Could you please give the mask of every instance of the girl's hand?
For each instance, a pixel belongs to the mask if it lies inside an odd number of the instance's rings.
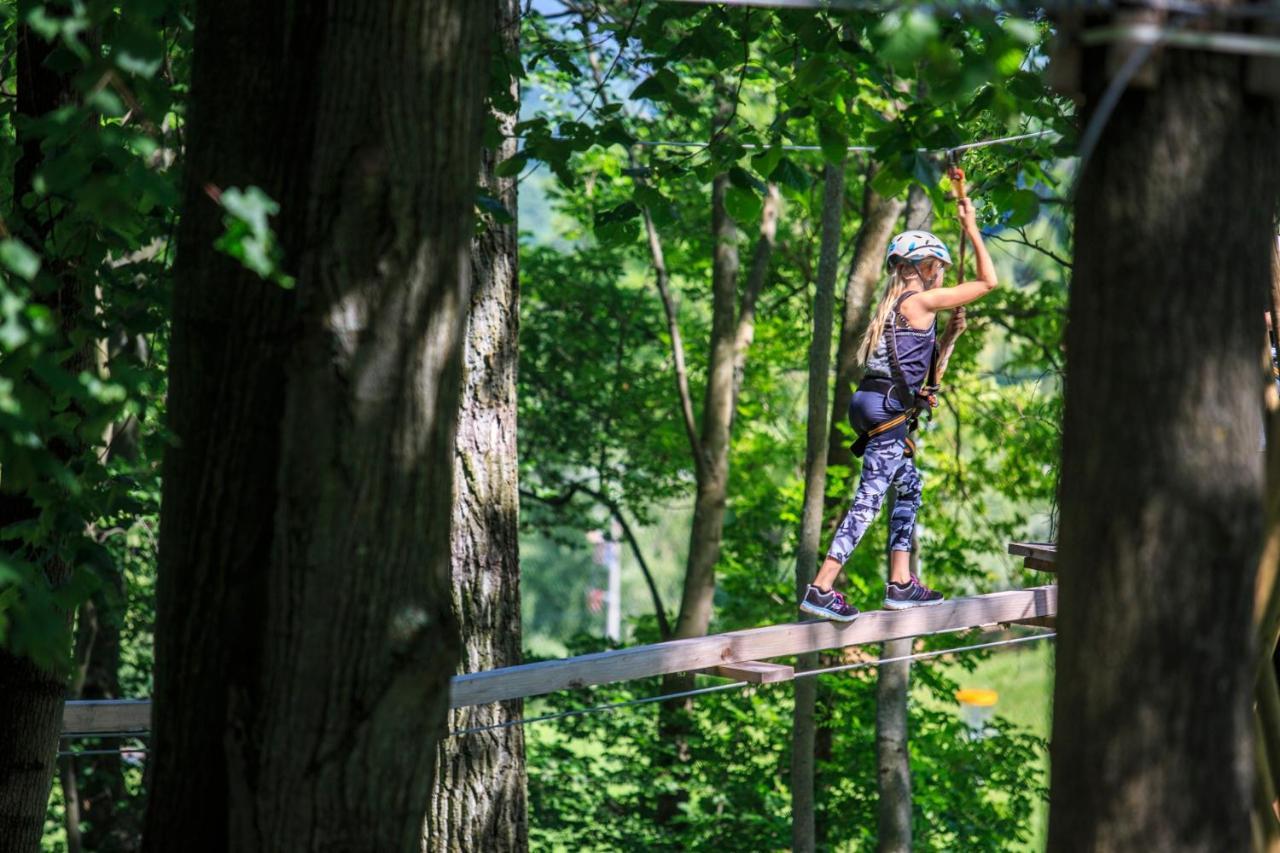
[[[976,212],[972,201],[968,198],[962,198],[957,200],[957,210],[958,216],[966,232],[971,235],[978,232],[978,228],[976,222]]]

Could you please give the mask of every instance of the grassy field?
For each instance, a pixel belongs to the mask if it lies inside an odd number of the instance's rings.
[[[1011,721],[1034,734],[1047,740],[1051,729],[1054,641],[1048,640],[995,651],[971,673],[956,663],[945,664],[948,674],[962,688],[990,689],[999,693],[994,713]],[[1032,840],[1025,849],[1037,853],[1044,850],[1047,826],[1048,802],[1040,802],[1033,819]],[[1047,777],[1048,757],[1047,750],[1040,755],[1041,766]],[[912,697],[917,701],[927,702],[931,701],[921,690]],[[953,704],[950,708],[959,714],[959,707]]]

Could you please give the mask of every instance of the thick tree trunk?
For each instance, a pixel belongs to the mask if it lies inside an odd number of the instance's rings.
[[[913,646],[911,637],[883,642],[881,649],[881,660],[892,660],[877,667],[877,709],[876,722],[878,811],[878,835],[877,850],[881,853],[910,853],[912,846],[912,792],[910,768],[908,713],[911,662],[897,659],[911,654]],[[918,542],[913,531],[911,562],[911,572],[918,573]],[[896,498],[896,490],[891,489],[886,505],[891,508]]]
[[[38,849],[54,772],[66,685],[66,674],[35,664],[28,658],[0,649],[0,768],[0,850],[24,851]],[[54,47],[24,24],[16,27],[16,110],[19,117],[34,119],[73,101],[75,96],[70,77],[45,65]],[[23,208],[24,198],[33,190],[35,173],[43,158],[39,138],[19,132],[20,153],[14,167],[13,214],[8,223],[15,234],[41,253],[54,224],[38,209]],[[45,264],[63,279],[61,285],[41,301],[54,311],[60,328],[66,333],[78,323],[82,312],[78,282],[60,263]],[[37,518],[38,509],[25,493],[0,492],[0,528]],[[43,565],[50,583],[57,587],[69,578],[69,567],[52,555],[21,552],[21,544],[6,539],[0,547],[20,550],[15,556]],[[74,373],[85,353],[77,351],[68,367]],[[67,460],[74,454],[73,448],[53,448]]]
[[[516,376],[519,303],[516,224],[489,220],[472,244],[471,264],[473,288],[466,336],[455,467],[451,573],[453,606],[461,631],[463,650],[460,671],[468,672],[514,665],[521,662],[521,635],[518,545],[518,475],[516,433]],[[441,740],[438,752],[435,782],[426,824],[424,851],[517,851],[527,849],[526,788],[523,728],[516,726]],[[515,155],[514,113],[498,116],[506,140],[498,151],[483,150],[480,185],[514,215],[517,208],[516,178],[496,178],[496,164]],[[519,718],[524,704],[520,700],[451,711],[449,729],[483,726]],[[500,0],[498,23],[505,51],[517,56],[519,3],[514,0]],[[517,81],[509,81],[513,97],[518,97]]]
[[[828,408],[835,280],[837,276],[844,196],[845,172],[843,163],[825,165],[820,252],[813,311],[813,331],[809,352],[807,429],[805,466],[805,481],[795,574],[797,596],[802,597],[817,568],[824,506],[828,444]],[[792,849],[798,853],[815,850],[814,790],[816,678],[795,680],[790,783],[792,802]],[[818,656],[814,653],[801,656],[799,666],[816,669]]]
[[[446,719],[448,682],[460,651],[449,595],[449,535],[461,345],[468,294],[467,256],[493,10],[485,4],[388,0],[318,7],[227,1],[198,5],[184,215],[180,228],[168,404],[177,444],[166,458],[158,599],[152,783],[144,843],[149,850],[419,850],[430,796],[436,745]],[[212,249],[222,214],[205,196],[205,186],[261,186],[282,205],[277,229],[297,288],[289,292],[256,277]]]
[[[1250,613],[1262,524],[1262,456],[1258,453],[1257,336],[1269,269],[1277,182],[1273,104],[1243,93],[1239,58],[1177,49],[1162,55],[1156,89],[1130,89],[1119,102],[1080,180],[1076,203],[1076,264],[1069,311],[1062,489],[1060,601],[1049,849],[1057,851],[1157,849],[1168,851],[1244,850],[1248,846],[1253,754],[1250,716],[1255,677]],[[1101,57],[1087,57],[1085,91],[1095,99],[1107,83]]]

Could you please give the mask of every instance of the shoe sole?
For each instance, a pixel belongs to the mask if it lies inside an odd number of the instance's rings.
[[[938,605],[944,603],[947,599],[941,599],[930,601],[892,601],[887,599],[882,602],[884,609],[891,610],[905,610],[920,607]]]
[[[857,612],[847,616],[843,616],[814,605],[811,605],[806,602],[802,602],[798,607],[802,612],[841,622],[849,622],[856,618]]]

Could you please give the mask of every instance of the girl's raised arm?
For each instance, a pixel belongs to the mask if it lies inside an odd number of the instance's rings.
[[[951,288],[937,287],[922,293],[913,300],[921,307],[933,312],[947,310],[966,305],[984,296],[998,285],[995,269],[977,226],[974,208],[968,197],[957,200],[958,213],[964,230],[974,247],[977,267],[977,279],[959,284]]]

